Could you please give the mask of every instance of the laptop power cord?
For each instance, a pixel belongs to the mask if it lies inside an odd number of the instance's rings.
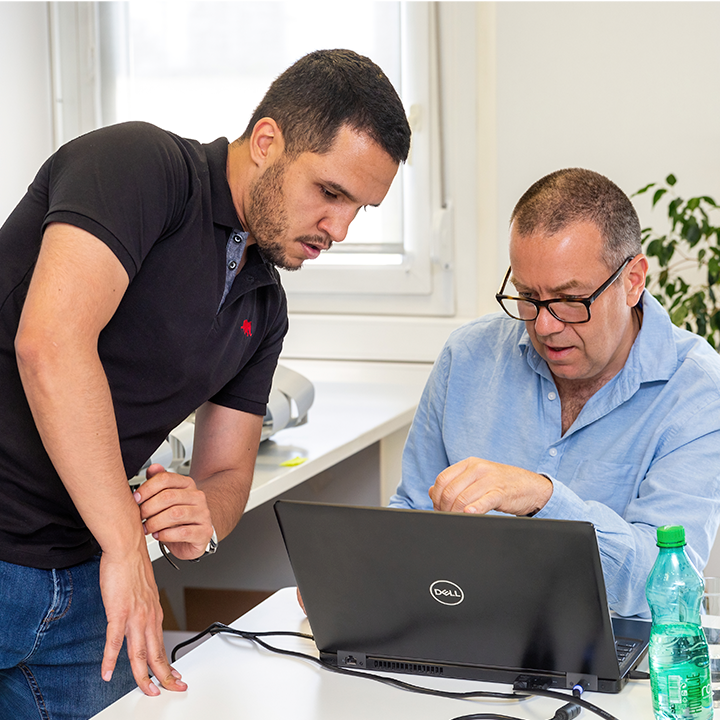
[[[295,637],[315,641],[311,634],[292,631],[274,631],[254,632],[238,630],[217,621],[201,632],[175,646],[171,653],[171,662],[175,662],[177,653],[181,648],[194,643],[207,635],[228,634],[250,641],[270,652],[306,660],[327,670],[338,674],[360,677],[404,690],[416,693],[453,699],[468,700],[479,698],[521,701],[533,696],[540,696],[555,699],[565,703],[550,720],[570,720],[578,715],[582,707],[606,720],[617,720],[619,719],[599,707],[582,699],[583,686],[577,685],[573,688],[573,700],[569,703],[567,694],[540,688],[513,688],[512,692],[473,691],[461,692],[444,691],[412,684],[398,679],[333,665],[311,654],[275,647],[262,638],[285,636]],[[481,713],[458,716],[452,720],[522,720],[514,717],[493,713]]]

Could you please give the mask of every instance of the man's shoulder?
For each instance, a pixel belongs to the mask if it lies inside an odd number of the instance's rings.
[[[655,368],[660,364],[665,363],[665,379],[670,380],[670,384],[688,395],[692,387],[705,394],[713,394],[720,400],[720,354],[702,337],[686,329],[675,326],[671,321],[666,311],[655,298],[647,294],[644,298],[645,315],[650,333],[649,341],[645,351],[646,360]]]
[[[687,330],[673,326],[672,330],[678,355],[678,364],[676,373],[693,374],[699,377],[703,377],[709,386],[713,387],[720,394],[720,354],[703,338]]]
[[[56,156],[59,160],[83,157],[91,161],[93,157],[98,158],[107,158],[115,163],[141,168],[158,161],[163,164],[204,162],[203,146],[197,141],[182,138],[173,133],[147,122],[141,121],[129,121],[100,128],[80,136],[68,142],[57,151]]]
[[[667,381],[679,375],[684,378],[688,378],[688,373],[705,374],[716,387],[720,387],[720,356],[705,339],[686,329],[675,326],[671,321],[667,311],[657,299],[646,289],[642,297],[643,319],[641,330],[636,342],[637,350],[634,367],[639,371],[642,381],[663,380]]]
[[[508,369],[524,358],[529,339],[522,323],[511,319],[501,313],[492,313],[475,319],[463,325],[451,333],[438,358],[437,365],[447,373],[459,373],[463,375],[469,371],[474,375],[502,367]]]

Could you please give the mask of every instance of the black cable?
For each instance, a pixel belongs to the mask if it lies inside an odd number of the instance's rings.
[[[464,715],[452,719],[455,720],[522,720],[514,716],[510,716],[493,713],[472,713],[474,714]]]
[[[581,708],[574,699],[572,702],[567,703],[558,709],[550,720],[572,720],[580,714]],[[453,718],[452,720],[520,720],[519,718],[491,713],[474,713]],[[576,699],[582,697],[583,688],[577,684],[573,689],[572,692]]]
[[[292,631],[275,631],[253,632],[238,630],[217,622],[191,638],[176,645],[171,652],[171,661],[175,662],[177,651],[207,635],[226,634],[237,636],[255,643],[271,652],[309,661],[329,671],[342,675],[365,678],[383,684],[409,691],[433,696],[464,700],[478,698],[517,700],[524,700],[531,696],[540,696],[558,700],[569,705],[582,707],[607,720],[619,720],[615,716],[577,696],[569,704],[567,694],[534,688],[517,692],[468,691],[464,692],[443,691],[416,685],[397,679],[362,671],[335,666],[311,654],[275,647],[260,638],[271,636],[290,636],[313,640],[313,635]],[[498,714],[485,714],[481,713],[462,716],[453,720],[519,720]],[[557,716],[550,720],[563,720],[563,716]],[[575,717],[569,714],[568,718]]]
[[[567,703],[557,710],[553,717],[549,720],[573,720],[581,712],[581,707],[574,703]],[[458,716],[451,720],[522,720],[514,716],[510,716],[493,713],[473,713],[468,715]]]

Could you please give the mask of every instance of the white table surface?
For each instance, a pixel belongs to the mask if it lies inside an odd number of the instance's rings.
[[[315,385],[315,400],[309,412],[309,421],[304,425],[280,431],[261,444],[256,464],[253,483],[246,510],[272,499],[405,426],[411,422],[431,367],[427,364],[281,360],[282,364],[307,376]],[[307,458],[302,464],[292,467],[282,467],[281,463],[297,457]]]
[[[315,386],[315,398],[306,424],[280,431],[261,444],[256,462],[253,483],[246,508],[246,512],[276,497],[409,424],[413,416],[431,368],[430,364],[295,360],[281,359],[281,363],[309,378]],[[161,556],[158,543],[150,537],[148,543],[151,559],[155,560]],[[301,457],[305,462],[289,467],[281,463]]]
[[[406,718],[413,720],[446,720],[472,713],[492,712],[529,720],[545,720],[552,717],[559,705],[557,701],[545,698],[534,698],[521,702],[500,700],[466,701],[413,694],[361,678],[344,677],[327,671],[305,660],[273,654],[242,639],[218,635],[191,651],[174,664],[190,688],[184,693],[161,692],[159,697],[147,697],[136,689],[96,716],[100,720],[185,720],[233,718],[259,720],[375,720]],[[233,627],[250,631],[284,630],[310,631],[307,621],[296,601],[295,588],[284,588],[234,623]],[[653,720],[649,681],[631,681],[618,695],[585,692],[584,698],[622,720]],[[395,675],[401,679],[430,687],[457,691],[480,690],[509,691],[509,686],[459,680]],[[297,638],[277,638],[270,640],[283,647],[316,654],[314,643]],[[584,709],[580,718],[599,717]]]

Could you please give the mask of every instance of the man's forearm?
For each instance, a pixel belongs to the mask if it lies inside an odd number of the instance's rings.
[[[139,547],[143,539],[138,512],[126,482],[110,390],[98,353],[98,339],[103,329],[113,316],[128,285],[127,273],[110,249],[93,235],[72,226],[53,222],[46,230],[20,319],[15,345],[19,373],[34,420],[48,455],[82,517],[104,551],[121,552],[130,545]]]
[[[197,410],[194,449],[190,473],[199,488],[205,492],[214,527],[220,539],[227,536],[238,522],[246,506],[251,488],[262,427],[262,417],[219,406],[208,402]]]
[[[213,526],[220,540],[230,534],[240,519],[247,503],[252,482],[252,473],[244,475],[237,471],[226,470],[218,473],[198,483],[198,487],[205,492],[212,519]]]
[[[132,498],[124,471],[110,392],[99,358],[91,353],[65,352],[60,347],[44,353],[36,349],[28,350],[21,340],[18,344],[18,365],[28,401],[38,430],[51,460],[82,518],[104,551],[122,553],[142,545],[144,541],[138,508]]]

